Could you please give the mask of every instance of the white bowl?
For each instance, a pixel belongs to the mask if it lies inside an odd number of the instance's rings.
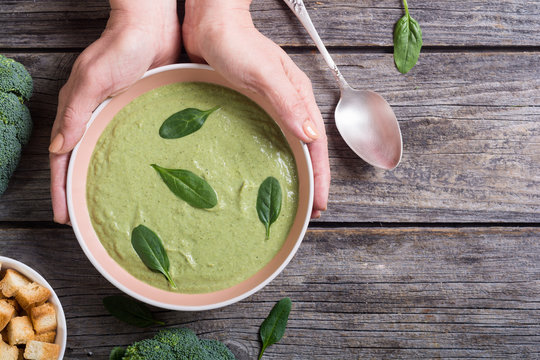
[[[67,341],[67,328],[65,316],[62,306],[59,299],[54,290],[46,280],[37,272],[28,266],[19,261],[6,257],[0,255],[1,271],[3,272],[8,269],[15,270],[26,277],[30,280],[39,284],[47,288],[51,291],[51,295],[48,301],[56,308],[57,326],[57,332],[55,342],[57,344],[61,347],[59,359],[63,359]]]

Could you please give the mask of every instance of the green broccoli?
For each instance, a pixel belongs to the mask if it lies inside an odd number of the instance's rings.
[[[23,65],[10,58],[0,55],[0,92],[8,93],[12,93],[16,95],[20,98],[21,102],[29,100],[33,92],[33,81],[30,75]]]
[[[226,345],[221,342],[217,340],[209,339],[201,339],[200,342],[202,347],[208,352],[213,355],[215,359],[230,360],[235,360],[235,357]]]
[[[159,359],[168,360],[172,359],[177,360],[235,360],[234,356],[226,346],[217,340],[199,340],[194,332],[188,329],[182,328],[163,329],[153,338],[136,342],[127,348],[124,355],[123,360],[140,360],[144,359],[149,360]]]
[[[17,133],[17,138],[22,146],[26,145],[28,143],[32,129],[32,122],[28,108],[18,100],[17,96],[12,93],[4,93],[0,92],[0,126],[11,126],[15,128]]]
[[[7,188],[8,182],[20,160],[21,151],[22,147],[28,143],[32,129],[32,122],[29,110],[23,102],[31,97],[33,89],[33,84],[32,79],[24,66],[17,62],[4,56],[0,55],[0,196]]]
[[[170,346],[162,343],[153,339],[144,339],[133,344],[126,348],[123,359],[126,360],[176,360],[177,358],[174,354]]]
[[[20,142],[17,139],[15,127],[3,126],[0,122],[0,195],[6,190],[9,180],[20,160],[21,148]]]

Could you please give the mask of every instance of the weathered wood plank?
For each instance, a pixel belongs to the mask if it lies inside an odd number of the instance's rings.
[[[203,337],[226,340],[241,359],[253,359],[259,350],[258,327],[275,301],[287,295],[293,300],[293,308],[285,338],[267,351],[266,359],[450,358],[510,358],[531,359],[540,357],[540,228],[490,228],[484,229],[418,228],[362,229],[346,229],[310,230],[298,253],[282,274],[260,292],[241,302],[218,310],[190,313],[174,312],[154,309],[158,318],[170,324],[190,327]],[[107,314],[101,304],[103,296],[119,293],[88,263],[70,229],[0,229],[0,254],[20,260],[35,268],[48,279],[59,294],[68,318],[68,349],[65,359],[80,359],[92,354],[94,358],[104,359],[113,346],[127,344],[152,334],[156,329],[141,330],[122,324]]]
[[[540,1],[505,0],[496,2],[478,1],[444,1],[416,0],[409,5],[412,16],[419,21],[423,30],[424,44],[434,46],[540,46]],[[68,0],[41,1],[19,0],[0,2],[0,25],[4,31],[0,41],[0,48],[33,48],[37,46],[42,48],[85,47],[99,36],[105,25],[109,9],[107,0],[76,1]],[[321,1],[305,0],[314,23],[319,30],[325,43],[332,46],[391,46],[393,26],[403,14],[401,1],[389,0],[364,0],[360,1],[332,0]],[[311,41],[287,7],[279,0],[253,0],[252,12],[256,26],[266,35],[282,45],[295,46],[313,45]],[[179,1],[179,7],[183,6],[184,1]]]
[[[312,79],[318,102],[326,119],[333,179],[328,210],[320,221],[345,221],[466,222],[471,221],[540,222],[540,69],[537,65],[540,53],[491,53],[425,54],[410,75],[402,76],[393,67],[391,55],[342,53],[335,57],[347,79],[355,86],[372,88],[383,94],[393,106],[400,121],[404,140],[404,154],[402,162],[394,171],[386,172],[369,167],[352,153],[338,135],[333,122],[333,109],[339,95],[330,73],[326,70],[319,56],[309,53],[292,54],[293,58]],[[30,68],[36,83],[36,94],[30,104],[36,127],[34,134],[8,190],[0,200],[0,221],[49,221],[52,217],[50,209],[47,150],[50,128],[55,115],[57,92],[67,75],[76,54],[11,54]]]

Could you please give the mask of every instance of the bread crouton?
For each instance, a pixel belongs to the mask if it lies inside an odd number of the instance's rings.
[[[60,350],[60,346],[56,344],[52,344],[33,340],[28,343],[25,350],[24,355],[25,359],[34,360],[57,360],[59,356]]]
[[[4,296],[11,297],[15,295],[20,288],[30,283],[28,279],[16,271],[11,269],[7,269],[4,278],[0,282],[0,288]]]
[[[32,321],[34,328],[35,332],[38,334],[55,330],[57,326],[56,311],[53,305],[48,302],[44,304],[36,307],[31,308],[30,313],[30,317]]]
[[[9,323],[7,327],[7,331],[8,341],[10,345],[14,345],[25,344],[34,338],[34,331],[29,316],[14,317]]]
[[[7,300],[3,299],[1,300],[0,301],[0,331],[3,330],[15,314],[15,309]]]
[[[15,298],[20,305],[24,309],[28,312],[31,307],[41,305],[49,298],[51,294],[50,290],[34,282],[33,283],[29,283],[19,288],[16,294],[15,293]]]
[[[22,310],[20,306],[15,299],[11,298],[10,299],[6,298],[1,300],[0,301],[5,301],[10,304],[10,305],[14,307],[15,311],[15,315],[16,315]]]
[[[19,349],[15,346],[11,346],[0,340],[0,360],[18,360],[19,358]]]
[[[34,340],[42,342],[53,343],[55,342],[56,336],[56,331],[48,331],[50,332],[40,333],[42,334],[37,334],[34,336]]]

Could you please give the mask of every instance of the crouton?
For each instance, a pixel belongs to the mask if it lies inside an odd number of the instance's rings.
[[[34,331],[29,316],[14,317],[9,323],[7,327],[7,331],[8,341],[10,345],[14,345],[25,344],[34,338]]]
[[[4,278],[0,282],[0,288],[4,296],[11,297],[15,295],[20,288],[30,283],[28,279],[16,271],[11,269],[7,269]]]
[[[16,294],[15,293],[15,298],[20,305],[24,309],[28,312],[31,307],[41,305],[50,297],[51,293],[48,289],[34,282],[33,283],[29,283],[19,288]]]
[[[25,350],[24,355],[25,359],[34,360],[57,360],[59,356],[60,350],[60,345],[36,341],[33,340],[28,343]]]
[[[3,299],[1,300],[0,301],[0,331],[3,330],[15,314],[15,309],[7,300]]]
[[[8,342],[7,335],[7,327],[3,329],[0,333],[0,337],[1,341]]]
[[[42,334],[37,334],[34,336],[34,340],[42,342],[53,343],[55,342],[56,336],[56,331],[48,331],[50,332],[40,333]]]
[[[20,306],[15,299],[11,298],[1,299],[0,301],[4,301],[8,303],[9,304],[14,307],[15,311],[15,315],[16,315],[21,311],[21,307]]]
[[[57,325],[56,315],[56,311],[53,305],[48,302],[44,304],[36,307],[31,308],[30,313],[30,317],[32,321],[34,328],[35,332],[38,334],[51,331],[56,329]]]
[[[11,346],[0,340],[0,360],[18,360],[19,356],[19,349],[15,346]]]

